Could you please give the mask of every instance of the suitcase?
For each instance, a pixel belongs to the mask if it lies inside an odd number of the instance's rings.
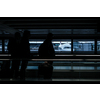
[[[53,67],[53,66],[46,62],[41,64],[40,64],[38,68],[38,77],[39,79],[41,74],[44,78],[45,79],[50,79],[52,77]]]

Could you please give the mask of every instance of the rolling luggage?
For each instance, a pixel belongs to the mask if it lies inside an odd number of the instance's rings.
[[[44,78],[45,79],[51,79],[53,70],[53,66],[51,65],[47,62],[40,64],[38,68],[38,78],[39,78],[41,74]]]

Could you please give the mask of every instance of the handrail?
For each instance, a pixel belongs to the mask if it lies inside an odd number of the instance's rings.
[[[91,62],[95,61],[96,62],[100,62],[100,59],[26,59],[28,58],[24,59],[26,58],[20,59],[15,58],[11,59],[6,59],[8,58],[1,59],[0,57],[0,61],[7,60],[22,60],[35,61],[79,61],[77,62],[82,61],[86,62],[84,61],[88,62],[87,61]]]
[[[9,53],[7,57],[7,53],[5,56],[5,54],[1,54],[0,56],[0,60],[26,60],[39,61],[100,61],[100,55],[81,55],[83,54],[79,55],[71,55],[73,54],[69,55],[68,54],[66,55],[57,55],[54,57],[46,57],[32,56],[27,58],[21,57],[16,57],[16,58],[11,56]]]

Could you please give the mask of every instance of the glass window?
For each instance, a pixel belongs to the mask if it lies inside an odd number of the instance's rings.
[[[48,29],[30,29],[30,34],[48,34]]]
[[[54,61],[53,64],[53,70],[73,70],[71,69],[76,70],[95,70],[96,64],[95,62],[77,62],[71,63],[73,62],[59,61]],[[45,62],[43,61],[28,61],[27,69],[30,69],[37,70],[39,65]],[[100,66],[99,67],[98,65],[97,70],[100,70]],[[21,64],[20,63],[20,65],[21,65]],[[20,69],[20,68],[19,67],[19,69]]]
[[[53,34],[71,34],[73,31],[73,34],[93,34],[97,33],[97,29],[30,29],[30,34],[48,34],[50,32]],[[8,34],[10,33],[6,33],[4,34]]]
[[[30,29],[30,34],[48,34],[48,32],[51,32],[53,34],[71,34],[71,30],[73,29]]]
[[[63,70],[71,70],[71,66],[53,66],[54,71],[55,70],[60,70],[58,69]]]
[[[53,33],[51,34],[71,34],[71,30],[73,29],[52,29],[49,31]]]
[[[97,70],[100,70],[100,67],[97,67]]]
[[[94,42],[95,44],[94,40],[87,40],[83,39],[85,40],[81,39],[76,39],[78,40],[73,40],[73,49],[74,53],[76,51],[95,51],[95,45]]]
[[[71,40],[53,40],[52,42],[55,52],[60,52],[58,53],[63,52],[67,52],[65,51],[70,52],[71,52]],[[34,40],[30,39],[29,41],[30,45],[30,52],[38,52],[38,50],[40,46],[43,42],[44,40],[39,41],[41,40]]]
[[[73,34],[94,34],[98,31],[96,29],[73,29]]]
[[[82,66],[73,66],[73,70],[94,70],[94,67]]]
[[[0,40],[0,52],[2,52],[2,40]]]
[[[29,41],[30,45],[30,52],[38,52],[38,50],[40,46],[43,42],[44,40],[39,41],[41,40],[34,40],[30,39]]]
[[[52,41],[53,45],[55,51],[60,53],[61,52],[67,52],[65,51],[70,52],[71,52],[71,40],[54,40]]]
[[[7,49],[9,41],[8,39],[6,40],[4,40],[4,50],[7,54],[8,53],[8,49]]]
[[[98,40],[97,43],[97,51],[100,51],[100,40]]]
[[[27,66],[27,69],[31,69],[38,70],[38,66]]]

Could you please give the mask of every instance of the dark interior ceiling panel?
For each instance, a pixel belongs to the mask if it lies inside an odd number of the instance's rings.
[[[99,25],[100,21],[100,18],[98,17],[0,17],[0,30],[5,31],[6,31],[13,34],[14,33],[20,30],[24,30],[27,29],[27,30],[34,29],[97,29],[100,24]]]

